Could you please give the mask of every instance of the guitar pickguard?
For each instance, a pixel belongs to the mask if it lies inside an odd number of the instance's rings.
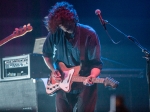
[[[63,90],[67,92],[69,92],[71,88],[70,85],[71,87],[71,79],[73,75],[74,71],[74,69],[70,69],[69,71],[64,71],[64,78],[62,82],[60,84],[59,82],[59,87]]]
[[[53,95],[57,90],[61,89],[65,91],[65,92],[69,92],[71,89],[71,83],[72,85],[71,79],[73,75],[74,71],[74,69],[71,69],[67,71],[63,71],[64,75],[63,81],[58,83],[52,83],[54,84],[51,83],[47,84],[46,89],[46,93],[50,95]]]

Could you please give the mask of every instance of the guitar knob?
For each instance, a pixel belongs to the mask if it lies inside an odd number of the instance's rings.
[[[53,89],[48,87],[48,88],[46,89],[51,90]]]

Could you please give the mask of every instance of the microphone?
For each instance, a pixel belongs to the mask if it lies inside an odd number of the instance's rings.
[[[98,17],[101,23],[105,30],[106,30],[105,21],[102,19],[101,12],[98,8],[97,10],[96,8],[95,13]]]

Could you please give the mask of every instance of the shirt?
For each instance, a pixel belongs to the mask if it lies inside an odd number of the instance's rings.
[[[93,28],[87,25],[79,24],[79,22],[76,26],[74,34],[70,34],[65,32],[59,28],[57,30],[54,34],[49,33],[44,43],[43,48],[43,55],[44,57],[55,58],[53,59],[57,62],[63,62],[67,67],[71,67],[79,65],[82,63],[82,66],[81,71],[85,71],[89,73],[92,68],[97,68],[102,69],[101,53],[99,37],[98,36]],[[82,75],[82,72],[81,73]]]

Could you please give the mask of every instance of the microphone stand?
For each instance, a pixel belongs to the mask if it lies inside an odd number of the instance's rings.
[[[115,27],[106,20],[103,20],[106,26],[106,24],[108,24],[120,33],[122,34],[136,45],[142,50],[143,53],[144,51],[145,56],[144,57],[146,60],[146,75],[148,84],[149,96],[149,112],[150,110],[150,52],[139,43],[137,39],[132,36],[128,35],[127,35]],[[104,28],[109,37],[111,36],[109,35],[106,28]],[[113,43],[114,43],[114,42],[112,39]]]

